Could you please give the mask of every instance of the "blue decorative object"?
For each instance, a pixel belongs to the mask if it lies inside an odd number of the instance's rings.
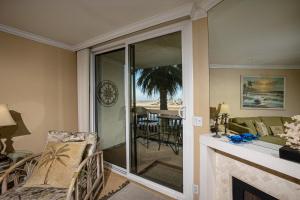
[[[243,138],[239,135],[232,135],[227,137],[234,143],[239,143],[243,141]]]
[[[242,136],[241,137],[245,140],[249,141],[257,139],[257,136],[254,135],[250,133],[244,133],[240,135]]]
[[[249,142],[253,140],[256,140],[257,138],[258,137],[250,133],[242,133],[244,134],[236,135],[227,136],[230,140],[230,141],[234,143]]]

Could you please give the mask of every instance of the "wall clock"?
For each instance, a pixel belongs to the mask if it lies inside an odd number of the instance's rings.
[[[98,84],[96,93],[99,103],[103,105],[104,106],[108,107],[112,106],[117,102],[118,96],[118,90],[116,85],[111,81],[107,80],[103,80]]]

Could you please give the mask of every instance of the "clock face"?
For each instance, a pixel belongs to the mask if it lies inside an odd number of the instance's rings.
[[[118,96],[118,90],[116,85],[111,81],[107,80],[104,80],[100,82],[97,87],[97,98],[100,103],[104,106],[108,107],[112,106],[117,102]]]

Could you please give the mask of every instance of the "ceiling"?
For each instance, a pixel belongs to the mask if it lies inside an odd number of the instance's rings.
[[[135,64],[137,68],[146,68],[160,66],[176,65],[182,63],[181,48],[181,33],[179,32],[174,33],[155,38],[136,43],[134,44],[135,48]]]
[[[208,12],[209,36],[209,49],[210,63],[217,65],[263,65],[300,66],[300,0],[224,0]]]
[[[150,68],[160,66],[176,65],[182,63],[181,48],[181,32],[176,32],[170,34],[136,43],[134,44],[135,60],[135,64],[136,68]],[[125,62],[125,50],[121,51],[113,51],[108,53],[100,54],[100,57],[124,64]]]
[[[127,25],[133,24],[154,16],[162,15],[170,11],[187,5],[193,3],[193,0],[21,0],[0,0],[0,24],[15,28],[57,41],[61,42],[67,45],[77,45],[97,36],[110,33]]]

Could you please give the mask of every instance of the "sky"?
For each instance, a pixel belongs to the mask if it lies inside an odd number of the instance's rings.
[[[253,82],[253,86],[252,86],[256,91],[263,92],[281,91],[284,91],[284,77],[244,77],[244,83],[248,82],[246,81],[251,81]]]

